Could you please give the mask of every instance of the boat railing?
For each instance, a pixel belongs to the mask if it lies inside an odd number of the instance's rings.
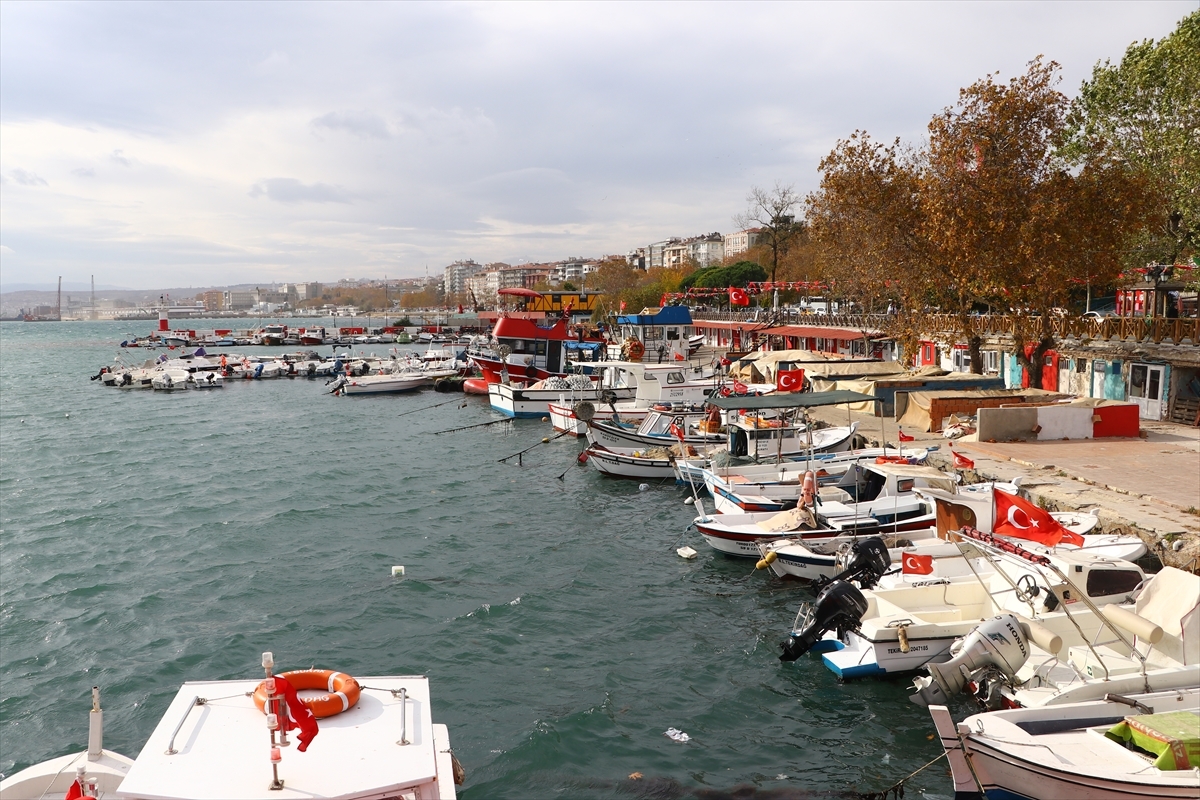
[[[169,741],[167,750],[165,752],[166,755],[173,755],[180,752],[174,748],[175,739],[193,709],[206,704],[207,700],[198,696],[195,696],[176,726]]]

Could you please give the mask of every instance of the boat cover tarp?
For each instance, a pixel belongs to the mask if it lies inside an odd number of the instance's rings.
[[[1143,715],[1129,716],[1105,733],[1106,737],[1123,744],[1131,742],[1140,749],[1158,756],[1152,766],[1164,771],[1187,770],[1200,766],[1200,728],[1197,724],[1197,715],[1189,710]]]
[[[724,397],[718,395],[710,396],[708,403],[725,410],[736,409],[753,410],[802,408],[874,401],[873,397],[856,392],[844,390],[828,392],[780,393],[757,396],[746,396],[732,395]]]
[[[813,392],[824,392],[842,390],[857,392],[864,395],[872,396],[872,401],[846,404],[851,411],[873,414],[875,411],[874,400],[876,381],[872,380],[834,380],[812,379],[812,388]]]
[[[781,362],[789,362],[809,364],[827,362],[834,359],[841,360],[840,356],[805,350],[780,350],[760,353],[752,353],[737,360],[730,368],[730,377],[749,383],[773,383],[777,364]]]
[[[931,407],[933,400],[941,398],[976,398],[1011,397],[1014,403],[1021,403],[1025,397],[1031,400],[1045,400],[1061,397],[1059,393],[1037,389],[942,389],[925,391],[909,392],[907,406],[903,414],[897,421],[898,425],[928,432],[932,430]]]
[[[1167,635],[1155,646],[1165,655],[1187,665],[1200,664],[1200,580],[1195,575],[1173,567],[1165,567],[1148,582],[1137,598],[1134,610],[1138,615],[1160,626]]]

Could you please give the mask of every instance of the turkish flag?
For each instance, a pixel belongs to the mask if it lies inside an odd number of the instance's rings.
[[[79,800],[84,797],[83,789],[78,779],[72,783],[64,797],[64,800]]]
[[[750,303],[749,298],[745,291],[736,287],[729,287],[728,291],[729,295],[730,304],[740,306],[749,306]]]
[[[278,675],[274,675],[277,692],[283,695],[286,702],[288,720],[281,719],[280,723],[290,730],[299,728],[300,732],[297,737],[299,744],[297,748],[300,752],[306,751],[311,741],[318,733],[318,727],[315,715],[299,698],[296,691],[289,681]]]
[[[676,422],[672,422],[669,428],[670,433],[682,442],[685,437],[685,430]]]
[[[792,370],[778,370],[776,386],[778,392],[798,392],[803,390],[804,380],[804,369],[794,369]]]
[[[621,301],[619,306],[619,310],[620,312],[624,312],[626,308],[626,303],[625,301]]]
[[[920,555],[913,553],[903,553],[902,558],[902,570],[903,574],[931,574],[933,571],[933,555]]]
[[[995,506],[995,522],[993,526],[994,533],[1032,541],[1049,546],[1057,545],[1061,541],[1081,546],[1085,543],[1082,536],[1066,529],[1046,511],[1019,497],[999,490],[994,490]]]
[[[969,469],[973,469],[975,465],[974,461],[956,451],[952,450],[953,463],[955,468]]]
[[[903,433],[902,429],[898,429],[898,438],[900,442],[910,442],[915,440],[915,437]]]
[[[741,395],[746,394],[748,390],[747,386],[739,381],[734,381],[733,388],[733,393]]]

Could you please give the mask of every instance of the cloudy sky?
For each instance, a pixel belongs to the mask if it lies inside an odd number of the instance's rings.
[[[751,186],[784,182],[806,192],[818,184],[817,163],[839,138],[863,128],[877,137],[919,140],[931,115],[955,101],[958,89],[996,70],[1007,80],[1040,53],[1063,64],[1063,90],[1072,95],[1099,59],[1119,60],[1130,41],[1166,36],[1197,2],[1017,3],[481,3],[26,3],[4,0],[0,16],[0,288],[63,280],[142,288],[251,282],[424,275],[460,258],[514,263],[619,252],[668,236],[730,230]]]

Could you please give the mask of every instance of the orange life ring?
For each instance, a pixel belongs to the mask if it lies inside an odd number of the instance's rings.
[[[309,669],[282,673],[278,676],[285,679],[297,690],[325,690],[327,694],[317,697],[300,699],[318,718],[325,718],[349,709],[357,703],[362,690],[356,679],[344,673],[329,670]],[[267,693],[264,680],[256,688],[253,694],[253,699],[258,708],[265,711]]]
[[[880,464],[894,463],[901,464],[908,464],[909,460],[907,456],[893,455],[877,456],[875,463]]]
[[[629,360],[632,361],[640,361],[645,353],[645,348],[641,341],[635,338],[630,340],[625,343]]]

